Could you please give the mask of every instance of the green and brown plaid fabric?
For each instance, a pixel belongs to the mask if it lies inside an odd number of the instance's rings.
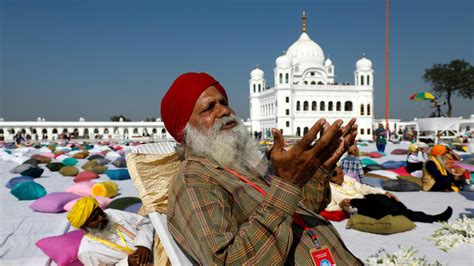
[[[267,195],[263,196],[251,186],[207,159],[187,156],[170,188],[168,206],[168,228],[179,245],[200,265],[244,264],[267,265],[281,265],[286,263],[292,265],[311,265],[312,261],[309,252],[315,246],[309,235],[293,223],[293,215],[296,211],[301,215],[306,224],[316,231],[322,244],[329,247],[337,265],[361,265],[360,261],[349,252],[332,225],[302,204],[302,189],[277,177],[273,178],[269,186],[262,178],[245,176],[266,191]],[[311,190],[304,197],[312,197],[311,193],[318,193],[325,188]],[[311,184],[320,185],[319,181]],[[317,195],[313,195],[317,200]]]

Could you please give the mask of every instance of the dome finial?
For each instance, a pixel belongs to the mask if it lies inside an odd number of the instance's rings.
[[[259,64],[256,64],[256,68],[259,68]]]
[[[306,32],[306,16],[305,11],[303,11],[302,20],[302,32]]]
[[[365,59],[366,54],[364,53],[362,53],[362,57],[364,57]]]

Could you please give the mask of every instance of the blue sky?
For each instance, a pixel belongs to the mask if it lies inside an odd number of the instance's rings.
[[[169,86],[179,74],[191,71],[205,71],[216,77],[227,90],[231,104],[241,117],[247,118],[249,113],[248,94],[249,72],[258,64],[265,73],[268,85],[273,86],[273,70],[276,58],[298,38],[301,32],[301,13],[305,9],[308,17],[308,34],[334,62],[338,82],[353,82],[355,63],[364,52],[373,63],[375,72],[375,118],[383,118],[385,114],[385,0],[324,0],[302,1],[287,0],[259,1],[208,1],[56,0],[7,0],[0,2],[0,116],[8,120],[34,120],[38,117],[44,117],[48,120],[77,120],[82,117],[89,121],[108,120],[111,115],[122,114],[137,121],[150,117],[159,117],[160,101]],[[390,7],[390,117],[407,120],[428,115],[431,111],[429,102],[412,102],[408,98],[412,93],[429,90],[429,85],[424,83],[421,77],[425,69],[436,63],[447,63],[454,59],[463,59],[474,64],[474,2],[467,0],[392,0]],[[473,100],[458,98],[453,99],[455,116],[467,116],[474,112]]]

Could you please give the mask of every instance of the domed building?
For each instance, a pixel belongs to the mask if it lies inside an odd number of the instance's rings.
[[[318,119],[324,118],[331,123],[337,119],[343,119],[346,124],[353,116],[358,119],[359,130],[358,139],[363,140],[372,140],[373,104],[373,73],[372,62],[364,56],[355,63],[354,84],[338,84],[335,79],[335,66],[330,58],[326,58],[322,48],[310,38],[306,31],[306,17],[303,12],[303,19],[302,33],[298,39],[280,56],[275,60],[274,77],[274,87],[267,87],[263,71],[257,67],[251,71],[249,83],[250,95],[250,119],[252,132],[262,132],[264,136],[271,136],[270,128],[279,128],[286,136],[301,136],[308,131]]]

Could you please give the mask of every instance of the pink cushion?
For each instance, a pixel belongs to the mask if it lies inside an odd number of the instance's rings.
[[[82,265],[82,263],[78,260],[77,255],[79,249],[80,243],[84,234],[83,234],[82,230],[77,230],[62,235],[44,238],[36,242],[36,246],[40,249],[55,262],[60,266],[73,265]]]
[[[400,176],[410,176],[410,173],[407,172],[405,167],[398,167],[400,168],[392,169],[387,169],[387,171],[390,171],[395,173]]]
[[[29,207],[33,210],[37,212],[50,213],[57,213],[64,212],[64,205],[72,200],[80,198],[81,196],[73,193],[67,192],[54,192],[47,195],[34,201]]]
[[[65,192],[69,192],[77,194],[83,196],[87,196],[91,195],[92,192],[91,191],[92,187],[96,184],[94,183],[96,182],[84,181],[75,184],[65,189]]]
[[[99,178],[99,176],[97,173],[90,171],[83,171],[76,175],[73,181],[77,183],[79,182],[88,181],[94,179]]]
[[[101,208],[104,209],[109,205],[112,200],[112,199],[104,197],[98,196],[94,196],[94,197],[98,202]],[[66,211],[70,211],[74,205],[79,199],[74,199],[76,200],[73,200],[64,205],[64,210]]]
[[[378,152],[371,152],[367,154],[369,155],[368,156],[371,158],[379,158],[383,156],[384,155]]]

